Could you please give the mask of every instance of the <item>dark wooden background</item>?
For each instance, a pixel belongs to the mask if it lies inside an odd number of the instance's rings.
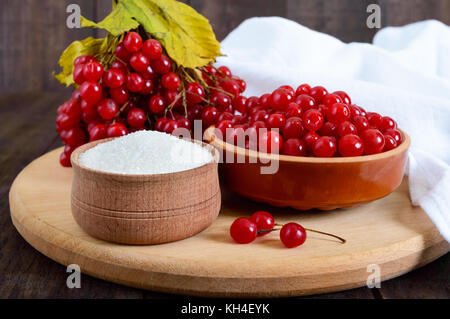
[[[57,70],[57,59],[65,47],[74,40],[98,35],[98,31],[90,29],[67,29],[65,22],[67,16],[66,8],[69,3],[76,3],[80,5],[83,15],[90,19],[101,20],[111,8],[111,0],[1,0],[0,8],[0,93],[43,90],[48,91],[63,89],[51,75],[52,70]],[[347,42],[356,41],[370,42],[377,29],[366,28],[367,6],[372,3],[378,3],[382,10],[382,26],[400,25],[425,19],[438,19],[450,25],[450,0],[245,0],[183,0],[208,18],[211,22],[219,40],[223,39],[228,33],[245,19],[254,16],[282,16],[296,21],[313,29],[331,34]]]
[[[18,234],[11,222],[9,211],[8,194],[11,183],[23,167],[39,156],[61,145],[55,129],[56,107],[69,96],[71,89],[65,89],[51,76],[51,72],[57,69],[57,60],[61,52],[71,41],[89,36],[97,36],[97,30],[66,29],[66,6],[70,3],[80,3],[84,17],[98,20],[106,16],[112,0],[0,0],[0,213],[0,298],[172,298],[176,296],[155,293],[118,285],[82,275],[82,289],[67,289],[65,268],[36,251]],[[434,17],[450,25],[450,0],[201,0],[185,0],[191,5],[210,19],[219,40],[246,18],[253,16],[270,16],[277,15],[287,17],[314,29],[334,35],[345,41],[365,41],[370,42],[375,32],[365,26],[367,4],[378,3],[382,9],[383,26],[403,24]],[[429,265],[400,277],[382,283],[381,289],[360,288],[331,294],[319,295],[312,298],[450,298],[450,282],[449,277],[450,253]]]

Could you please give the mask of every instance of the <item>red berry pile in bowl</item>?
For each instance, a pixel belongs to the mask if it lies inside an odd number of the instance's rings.
[[[408,135],[397,127],[397,123],[390,117],[367,111],[363,108],[353,103],[349,95],[344,91],[329,92],[324,87],[302,84],[295,89],[286,85],[281,87],[270,93],[248,98],[245,111],[240,114],[237,122],[237,115],[224,117],[206,131],[205,139],[223,151],[225,162],[222,168],[222,179],[235,192],[256,201],[263,202],[282,207],[288,206],[301,210],[316,209],[327,210],[348,207],[378,199],[391,193],[399,186],[402,180],[410,141]]]

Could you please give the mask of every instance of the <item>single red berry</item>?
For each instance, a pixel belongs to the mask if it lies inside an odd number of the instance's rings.
[[[117,103],[112,99],[105,99],[100,102],[100,103],[97,108],[97,111],[100,116],[105,120],[109,120],[113,119],[118,112],[119,110]]]
[[[320,137],[316,132],[308,132],[303,136],[303,140],[305,144],[306,148],[306,149],[311,151],[313,148],[313,147],[317,141]]]
[[[141,52],[136,52],[131,56],[129,61],[130,65],[135,71],[140,73],[145,71],[149,66],[150,65],[150,61],[146,55],[145,55]]]
[[[124,84],[125,80],[125,74],[119,69],[115,68],[111,68],[106,71],[105,72],[103,76],[103,82],[110,88],[118,88],[122,86]]]
[[[157,73],[162,75],[167,73],[171,71],[172,67],[172,63],[171,61],[166,55],[162,54],[160,58],[151,61],[151,63],[152,69]]]
[[[259,98],[255,96],[253,96],[248,98],[247,105],[248,109],[250,109],[260,106],[259,102]]]
[[[384,149],[383,147],[383,152],[385,152],[393,149],[397,147],[398,145],[395,139],[395,138],[390,135],[384,134],[385,144]]]
[[[86,63],[83,68],[83,76],[85,80],[90,81],[96,82],[100,80],[102,77],[104,70],[101,64],[94,60],[93,61]]]
[[[226,94],[219,92],[215,92],[212,94],[210,99],[212,104],[213,104],[221,111],[225,111],[230,110],[231,112],[231,109],[230,109],[232,101],[230,96]]]
[[[349,134],[344,136],[339,140],[338,147],[339,154],[344,157],[360,156],[363,155],[364,151],[364,145],[360,137],[356,135],[352,134]]]
[[[246,89],[247,85],[245,80],[238,78],[234,78],[234,79],[237,83],[238,84],[240,89],[240,93],[243,93]]]
[[[278,110],[285,110],[290,102],[291,102],[293,98],[292,94],[282,89],[276,89],[272,94],[270,100],[270,105],[273,109]]]
[[[380,131],[384,133],[386,130],[391,129],[395,129],[397,128],[397,124],[396,123],[392,118],[385,116],[383,117],[382,117],[380,122],[377,127]]]
[[[287,85],[283,85],[278,88],[279,89],[284,90],[291,94],[293,96],[295,95],[295,91],[291,86]]]
[[[385,142],[383,134],[378,130],[376,129],[368,129],[363,132],[362,132],[360,136],[364,143],[365,154],[367,155],[376,154],[382,152],[384,147]]]
[[[186,92],[186,97],[189,104],[197,104],[203,102],[203,101],[205,97],[205,92],[204,88],[198,83],[196,82],[192,82],[188,84],[187,84],[185,88]]]
[[[302,116],[302,110],[300,106],[296,103],[294,102],[290,102],[288,105],[288,106],[285,111],[285,114],[286,118],[296,117],[300,117],[299,118]]]
[[[285,124],[283,128],[283,135],[284,139],[299,138],[303,135],[304,127],[303,128],[303,123],[301,119],[297,117],[292,117],[287,119]]]
[[[224,112],[220,114],[217,120],[217,122],[224,121],[222,120],[227,120],[231,121],[234,117],[232,113],[228,112]]]
[[[110,89],[109,93],[110,93],[111,98],[118,104],[121,105],[128,101],[129,99],[129,95],[128,91],[124,88],[123,87],[119,87],[119,88]]]
[[[102,89],[100,85],[98,83],[89,81],[85,81],[80,87],[80,94],[83,100],[92,105],[99,103],[102,97]]]
[[[356,126],[348,121],[341,122],[338,126],[337,132],[340,137],[342,137],[349,134],[358,134],[358,131]]]
[[[176,120],[172,120],[168,119],[165,124],[163,128],[163,132],[170,134],[172,134],[179,126],[178,122]]]
[[[314,98],[315,101],[319,104],[323,103],[324,98],[325,98],[328,93],[328,92],[324,87],[320,86],[316,86],[316,87],[311,88],[309,95]]]
[[[336,103],[334,104],[328,108],[327,119],[331,122],[335,124],[340,124],[341,122],[348,121],[350,118],[350,111],[349,107],[345,104],[341,103]]]
[[[71,167],[70,155],[63,151],[60,156],[60,164],[64,167]]]
[[[141,91],[144,87],[144,79],[139,74],[135,73],[129,73],[127,76],[126,85],[125,85],[127,90],[128,90],[135,93]]]
[[[181,118],[180,118],[176,120],[178,125],[178,127],[183,128],[190,130],[191,127],[191,123],[189,119],[183,117]]]
[[[258,100],[258,104],[262,107],[265,108],[269,108],[270,106],[271,95],[270,93],[266,93],[266,94],[261,95]]]
[[[115,49],[115,56],[122,61],[126,63],[128,62],[132,54],[132,52],[128,51],[123,43],[123,42],[117,45]]]
[[[351,118],[353,118],[357,116],[361,116],[361,112],[362,113],[359,107],[353,104],[351,105],[349,105],[350,112]]]
[[[100,124],[95,124],[92,128],[88,130],[90,138],[90,141],[93,141],[103,139],[107,137],[107,125],[99,123]]]
[[[318,132],[321,136],[327,136],[336,137],[336,139],[339,135],[338,134],[338,128],[335,124],[330,122],[326,122]]]
[[[318,157],[331,157],[335,154],[336,150],[336,143],[334,138],[332,137],[326,136],[322,136],[315,142],[312,149],[315,156]]]
[[[380,114],[374,112],[371,112],[367,113],[367,118],[371,126],[375,127],[376,128],[380,124],[382,117]]]
[[[274,153],[278,154],[282,148],[283,144],[283,139],[280,134],[274,131],[269,131],[264,133],[263,133],[259,140],[259,150],[262,152],[270,153]]]
[[[323,126],[324,122],[324,118],[322,114],[317,110],[311,109],[307,111],[306,111],[303,116],[303,124],[306,129],[310,131],[317,131]]]
[[[157,75],[151,66],[149,65],[144,71],[140,72],[140,74],[144,79],[149,80],[149,79],[154,80],[156,79]]]
[[[291,138],[287,140],[283,143],[283,147],[281,151],[282,154],[292,156],[305,156],[306,154],[306,147],[303,141],[298,138]]]
[[[83,76],[84,65],[83,64],[81,65],[77,65],[74,67],[73,74],[73,79],[76,84],[80,85],[85,81],[84,74]]]
[[[154,129],[157,131],[162,132],[163,132],[163,129],[166,124],[168,120],[166,117],[161,117],[163,118],[159,118],[155,123]]]
[[[247,97],[240,95],[233,99],[232,103],[234,110],[238,111],[239,113],[244,114],[247,112]]]
[[[219,110],[216,108],[212,106],[207,106],[203,108],[202,115],[201,114],[202,121],[206,128],[210,126],[215,124],[217,122],[219,115]]]
[[[121,71],[124,75],[128,74],[128,65],[123,62],[119,60],[113,61],[109,69],[117,69]]]
[[[171,90],[176,90],[179,88],[180,84],[180,80],[179,76],[175,73],[171,72],[164,74],[161,79],[161,83],[164,88]]]
[[[266,230],[271,230],[274,228],[275,222],[273,216],[269,213],[265,211],[257,211],[251,215],[250,220],[254,222],[256,224],[258,233],[259,234],[256,235],[260,237],[268,234],[271,232],[261,232],[259,231]]]
[[[153,114],[158,114],[164,111],[165,105],[165,103],[164,98],[157,94],[151,97],[149,101],[149,108],[150,112],[155,113]]]
[[[127,122],[131,127],[140,129],[144,127],[145,122],[146,118],[145,112],[140,108],[135,107],[135,108],[130,109],[127,115]]]
[[[61,139],[64,143],[73,147],[77,147],[85,143],[86,141],[86,135],[84,131],[80,127],[76,126],[65,131],[64,138]]]
[[[219,70],[224,76],[228,77],[232,77],[232,73],[229,68],[225,66],[222,66],[218,68],[218,72]]]
[[[127,51],[132,52],[132,53],[137,52],[141,49],[143,44],[141,36],[138,33],[134,32],[128,32],[124,39],[123,43]]]
[[[238,83],[233,79],[227,79],[221,82],[222,89],[234,96],[233,97],[233,98],[238,96],[241,92],[241,89]]]
[[[158,59],[161,57],[162,53],[162,47],[159,41],[158,41],[154,39],[147,39],[143,44],[142,51],[149,59],[154,60]]]
[[[108,136],[109,137],[117,137],[127,135],[128,133],[127,127],[121,123],[115,123],[108,126],[106,133]]]
[[[311,86],[307,84],[301,84],[301,85],[297,87],[295,94],[297,96],[304,94],[310,94]]]
[[[216,126],[216,135],[220,133],[223,140],[225,140],[225,136],[226,137],[228,132],[227,131],[231,129],[233,126],[231,120],[222,120],[218,122]]]
[[[303,113],[304,113],[310,109],[314,108],[316,105],[316,101],[311,96],[303,94],[300,95],[295,98],[295,103],[296,103],[300,106]]]
[[[142,89],[139,93],[142,95],[148,95],[152,93],[153,93],[154,85],[154,81],[150,79],[146,79],[148,80],[144,80],[144,84]]]
[[[343,103],[343,100],[338,95],[334,94],[327,94],[324,98],[322,103],[326,106],[329,107],[336,103]]]
[[[91,55],[79,55],[74,61],[74,66],[83,65],[91,61],[95,60],[95,57]]]
[[[252,221],[248,218],[240,217],[233,222],[230,228],[230,234],[234,241],[240,244],[247,244],[252,242],[256,239],[257,235],[257,227],[256,223]]]
[[[266,123],[267,127],[271,129],[275,128],[276,129],[281,129],[285,126],[286,120],[285,116],[282,114],[275,113],[270,115],[269,116],[266,121]]]
[[[401,132],[397,129],[390,128],[386,130],[385,129],[384,135],[387,135],[392,136],[395,140],[397,145],[400,145],[402,142],[402,137]]]
[[[366,117],[362,116],[355,116],[352,120],[359,134],[370,128],[370,124]]]
[[[333,94],[337,95],[342,99],[343,103],[348,104],[346,105],[351,105],[351,100],[349,96],[346,92],[342,91],[335,91],[337,92],[333,92]]]
[[[280,238],[283,244],[288,248],[292,248],[297,247],[301,245],[305,242],[307,237],[305,229],[300,225],[296,223],[288,223],[283,226],[280,231]]]

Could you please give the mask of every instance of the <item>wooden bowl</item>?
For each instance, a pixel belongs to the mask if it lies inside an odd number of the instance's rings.
[[[237,147],[221,140],[214,135],[214,127],[210,127],[205,133],[206,140],[221,151],[224,164],[221,165],[221,179],[234,192],[258,202],[263,202],[279,207],[290,207],[300,210],[318,209],[325,210],[350,207],[384,197],[394,191],[401,183],[404,172],[410,140],[409,136],[402,131],[403,142],[396,148],[390,151],[374,155],[353,157],[317,158],[268,154]],[[260,170],[269,160],[278,161],[279,169],[275,174],[261,174]],[[245,157],[245,163],[237,163],[238,156]],[[227,158],[235,160],[230,162]]]
[[[156,244],[170,242],[193,236],[208,227],[217,217],[220,209],[221,199],[218,177],[218,166],[219,154],[215,148],[207,144],[196,142],[209,150],[215,159],[210,163],[194,169],[174,173],[145,175],[128,175],[103,172],[79,165],[79,155],[100,143],[106,142],[112,139],[105,139],[86,144],[78,148],[72,153],[71,160],[73,168],[73,178],[71,196],[71,205],[72,213],[76,221],[83,230],[94,237],[113,242],[128,244]]]

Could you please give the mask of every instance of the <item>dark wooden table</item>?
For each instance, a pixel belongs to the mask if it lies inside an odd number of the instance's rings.
[[[0,298],[175,298],[181,296],[169,295],[126,287],[97,279],[86,275],[81,275],[81,289],[69,289],[66,285],[67,274],[66,268],[43,255],[30,246],[18,233],[11,223],[8,199],[9,188],[15,177],[22,169],[34,159],[54,148],[61,146],[55,128],[56,107],[69,96],[70,92],[51,93],[33,92],[0,96],[0,223],[1,227],[0,240]],[[450,253],[428,265],[400,277],[382,283],[380,289],[361,288],[335,293],[313,296],[309,298],[450,298]]]

